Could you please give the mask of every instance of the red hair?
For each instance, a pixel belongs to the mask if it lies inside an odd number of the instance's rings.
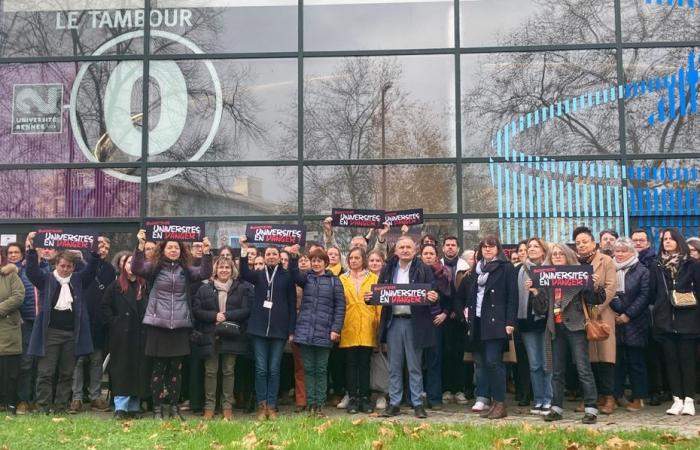
[[[128,291],[130,282],[129,277],[125,269],[125,265],[127,261],[132,255],[125,255],[121,261],[119,261],[119,276],[117,282],[120,292],[124,294]],[[136,277],[135,282],[137,286],[137,295],[136,300],[142,300],[145,289],[145,279],[136,275],[133,275]]]

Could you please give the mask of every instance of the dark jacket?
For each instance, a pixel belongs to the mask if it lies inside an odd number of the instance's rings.
[[[190,288],[190,284],[210,277],[212,272],[212,255],[205,255],[202,259],[202,264],[197,267],[192,266],[184,267],[178,262],[165,262],[151,263],[145,261],[144,252],[137,249],[133,254],[132,265],[132,272],[148,280],[149,290],[147,311],[144,317],[144,324],[160,328],[175,329],[192,327]]]
[[[199,346],[199,353],[205,357],[213,355],[215,350],[214,346],[216,339],[220,340],[220,352],[239,355],[249,355],[249,341],[246,335],[234,338],[215,336],[216,322],[216,317],[219,310],[218,293],[213,283],[209,282],[202,285],[193,298],[193,312],[195,319],[195,328],[204,335]],[[234,280],[227,294],[227,299],[225,309],[226,320],[235,322],[245,329],[250,315],[250,305],[254,300],[254,289],[250,283],[239,280]]]
[[[101,304],[101,321],[106,325],[108,332],[108,343],[107,348],[110,355],[108,370],[110,377],[111,389],[114,395],[127,396],[150,397],[149,385],[151,368],[145,353],[146,331],[147,327],[142,324],[148,301],[145,291],[141,299],[137,301],[137,283],[130,283],[127,292],[122,293],[117,282],[113,281],[106,289]]]
[[[329,271],[319,276],[311,271],[303,273],[298,270],[297,258],[291,258],[289,267],[296,284],[304,289],[294,332],[294,342],[301,345],[305,345],[330,348],[334,345],[330,338],[331,331],[340,334],[342,329],[345,315],[345,301],[343,285],[338,278]]]
[[[632,347],[646,347],[650,331],[650,314],[648,306],[651,295],[649,287],[649,271],[643,264],[639,263],[629,268],[625,276],[625,292],[617,295],[612,301],[610,305],[615,314],[625,314],[631,319],[628,323],[616,326],[616,339],[617,345],[624,345]]]
[[[653,330],[655,334],[661,335],[668,334],[692,337],[700,335],[700,306],[689,308],[674,308],[671,304],[670,299],[672,290],[684,292],[694,291],[696,298],[700,300],[700,263],[687,259],[680,267],[674,281],[671,277],[671,273],[658,264],[655,269],[657,282],[656,299],[653,310]]]
[[[658,263],[656,253],[654,248],[650,247],[639,252],[638,257],[640,263],[648,269],[649,273],[649,306],[652,307],[656,299],[657,281],[656,279],[657,271],[655,270]]]
[[[38,291],[30,281],[26,273],[26,260],[23,260],[15,264],[18,269],[18,273],[25,288],[25,295],[20,310],[21,317],[23,321],[34,321],[36,317],[36,311],[38,307],[38,300],[39,298]]]
[[[436,342],[435,331],[432,321],[432,316],[430,310],[430,306],[411,306],[411,321],[414,332],[414,343],[416,348],[422,349],[434,346]],[[410,283],[424,283],[434,285],[433,270],[423,263],[416,256],[411,263],[409,274]],[[390,284],[394,283],[394,274],[399,264],[399,258],[395,255],[388,260],[379,277],[379,284]],[[380,323],[380,338],[382,342],[386,342],[386,333],[392,323],[393,309],[391,306],[383,306],[382,309]]]
[[[503,260],[497,260],[498,266],[490,273],[484,289],[484,295],[481,308],[480,323],[480,336],[470,336],[474,340],[507,339],[506,326],[516,326],[517,322],[518,299],[517,270],[510,262]],[[476,316],[478,284],[476,269],[472,274],[473,280],[470,284],[466,306],[469,310],[470,323]]]
[[[254,271],[249,268],[247,257],[240,260],[241,278],[254,285],[255,297],[250,306],[250,316],[248,322],[248,335],[255,336],[282,339],[287,339],[294,334],[296,319],[296,291],[291,274],[279,265],[273,281],[272,292],[272,308],[264,308],[264,303],[267,299],[268,285],[265,270],[271,277],[273,270],[268,267],[260,271]]]
[[[39,309],[33,329],[27,353],[32,356],[45,357],[45,347],[52,306],[52,301],[60,287],[52,272],[48,272],[40,268],[36,250],[32,249],[26,252],[27,270],[27,275],[33,285],[39,289],[40,294]],[[84,295],[84,289],[94,278],[99,256],[94,252],[90,254],[89,261],[83,270],[75,272],[71,275],[70,288],[74,298],[72,307],[74,319],[75,356],[80,356],[92,353],[94,349],[90,331],[90,323],[86,301],[94,301],[94,299],[86,299]]]
[[[116,277],[116,272],[113,266],[107,261],[100,259],[95,276],[91,283],[86,287],[84,293],[87,301],[91,327],[91,335],[95,349],[102,349],[105,345],[105,335],[106,333],[105,324],[102,320],[100,312],[101,302],[102,298],[107,287],[115,281]]]

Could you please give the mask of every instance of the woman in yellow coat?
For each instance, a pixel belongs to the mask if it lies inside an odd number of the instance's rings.
[[[373,350],[377,345],[377,331],[382,307],[365,304],[365,297],[371,294],[371,287],[378,282],[378,276],[367,269],[367,260],[365,252],[360,248],[354,248],[348,253],[347,262],[350,270],[339,277],[343,285],[346,302],[346,310],[344,323],[341,333],[340,348],[344,349],[346,358],[346,381],[348,393],[350,400],[347,407],[347,411],[352,414],[359,412],[368,413],[373,412],[373,408],[369,400],[370,361]]]

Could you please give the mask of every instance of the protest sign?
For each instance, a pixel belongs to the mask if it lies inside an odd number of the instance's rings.
[[[369,304],[376,305],[429,305],[430,303],[427,298],[427,293],[431,291],[432,289],[430,284],[376,284],[372,286],[372,298]]]
[[[145,223],[146,235],[146,239],[152,241],[168,241],[191,242],[201,242],[205,236],[205,225],[203,221],[184,220],[176,219],[147,219]]]
[[[574,289],[579,290],[584,289],[591,289],[593,285],[592,272],[592,266],[588,265],[579,265],[553,266],[539,266],[530,268],[531,277],[533,282],[533,288],[537,289],[544,288],[553,288]]]
[[[81,227],[49,227],[38,229],[33,240],[33,244],[35,248],[50,248],[66,250],[92,250],[96,249],[98,235],[90,229]]]
[[[256,244],[260,243],[281,245],[290,246],[296,244],[301,246],[305,245],[306,235],[305,227],[301,225],[285,224],[247,224],[245,234],[249,244]]]
[[[385,220],[384,210],[347,209],[333,208],[332,211],[332,225],[339,227],[377,228],[382,228]]]
[[[409,226],[414,225],[423,224],[424,221],[423,216],[423,209],[411,209],[407,210],[385,212],[385,217],[384,222],[389,224],[392,227],[396,227],[405,225]]]

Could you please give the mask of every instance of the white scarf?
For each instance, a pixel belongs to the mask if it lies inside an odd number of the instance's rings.
[[[72,275],[66,278],[63,278],[59,276],[56,270],[54,270],[53,275],[57,282],[60,284],[61,288],[57,302],[54,309],[60,311],[72,310],[73,297],[69,285]]]
[[[628,271],[634,264],[638,263],[638,257],[636,256],[622,263],[618,263],[617,261],[613,260],[616,267],[617,292],[625,293],[625,276]]]

